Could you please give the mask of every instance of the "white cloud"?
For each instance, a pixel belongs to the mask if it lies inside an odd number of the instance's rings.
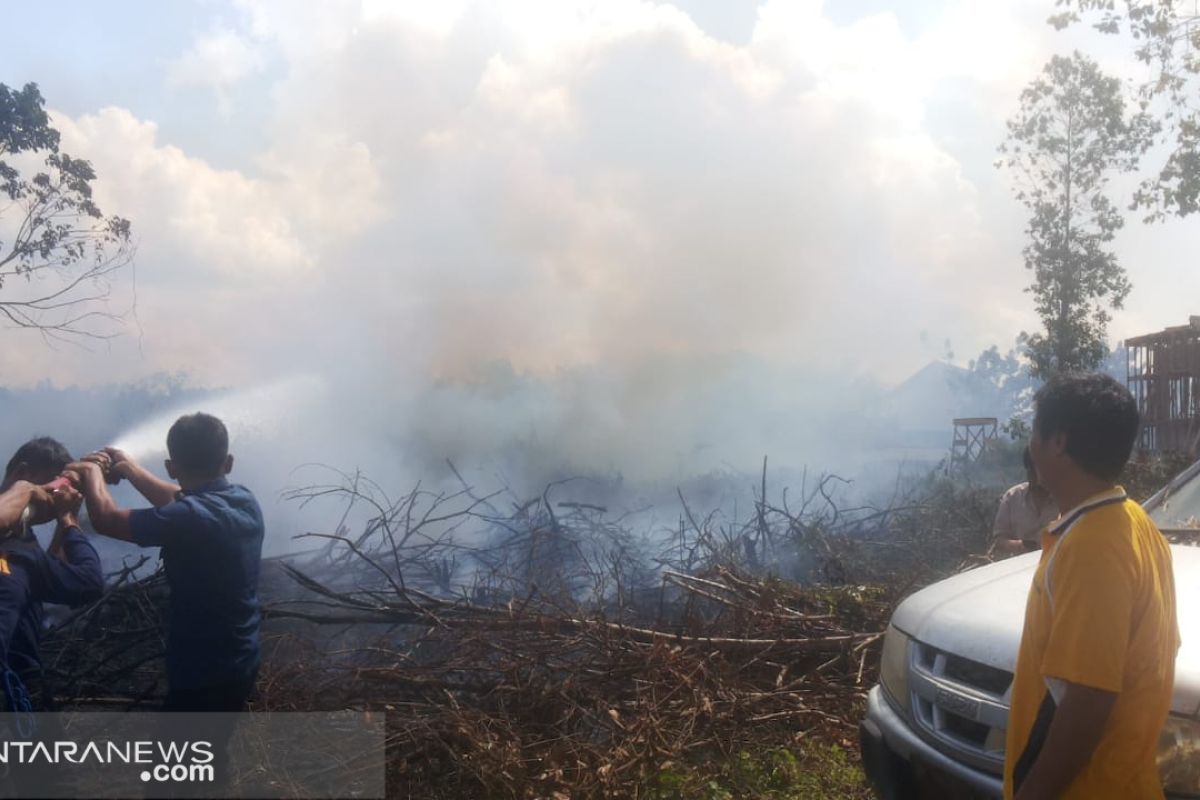
[[[201,86],[220,90],[230,86],[263,68],[265,60],[258,44],[239,32],[224,28],[219,28],[208,33],[196,36],[190,48],[168,65],[167,76],[169,84],[176,86]]]
[[[97,169],[102,207],[115,209],[136,222],[144,257],[161,257],[169,253],[176,267],[169,272],[169,282],[210,281],[240,286],[313,270],[316,266],[298,231],[291,224],[284,199],[303,185],[281,186],[231,170],[219,170],[171,145],[159,143],[156,124],[137,119],[130,110],[111,107],[75,120],[56,114],[55,123],[63,135],[63,148],[74,153],[86,153]]]
[[[128,279],[114,287],[114,306],[122,310],[136,301],[136,316],[130,316],[129,335],[104,348],[104,355],[68,347],[55,356],[57,381],[74,382],[133,379],[154,371],[185,371],[207,384],[252,381],[302,361],[306,350],[336,338],[320,331],[321,314],[345,310],[336,299],[340,271],[322,258],[323,248],[335,246],[379,217],[372,200],[379,183],[370,153],[364,145],[342,139],[312,140],[301,154],[265,153],[259,175],[215,167],[160,140],[158,126],[125,109],[112,107],[74,119],[57,112],[53,116],[66,152],[86,155],[97,170],[96,199],[102,210],[131,218],[138,243],[136,287]],[[13,382],[41,380],[46,364],[35,351],[16,348],[0,355],[0,370]]]

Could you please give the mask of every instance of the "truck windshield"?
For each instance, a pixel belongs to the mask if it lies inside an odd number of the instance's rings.
[[[1176,485],[1166,492],[1164,497],[1153,498],[1146,504],[1148,513],[1161,530],[1200,528],[1200,464],[1196,464],[1184,472],[1177,481]]]

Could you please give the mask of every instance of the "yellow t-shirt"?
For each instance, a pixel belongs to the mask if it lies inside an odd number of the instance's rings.
[[[1055,695],[1062,697],[1063,680],[1119,694],[1102,738],[1089,763],[1061,797],[1072,798],[1135,800],[1164,797],[1155,763],[1158,738],[1170,706],[1174,680],[1174,661],[1179,644],[1171,554],[1168,544],[1142,508],[1117,487],[1087,500],[1042,534],[1042,556],[1030,590],[1012,692],[1006,744],[1005,798],[1014,797],[1014,774],[1023,775],[1033,763],[1053,717]]]

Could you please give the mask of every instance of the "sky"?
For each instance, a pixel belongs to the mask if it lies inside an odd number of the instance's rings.
[[[1126,79],[1142,76],[1124,44],[1080,28],[1058,33],[1045,23],[1052,1],[920,0],[915,2],[780,0],[389,2],[382,0],[199,0],[172,3],[72,1],[16,4],[4,12],[12,36],[0,56],[0,83],[38,82],[69,153],[94,162],[101,208],[131,218],[138,243],[135,273],[113,287],[113,309],[132,308],[125,336],[101,346],[46,348],[37,337],[5,330],[0,372],[6,385],[120,383],[182,372],[196,385],[243,388],[297,374],[318,373],[348,404],[390,403],[416,386],[543,380],[555,383],[557,434],[578,436],[582,420],[607,419],[589,435],[600,441],[638,416],[645,433],[720,382],[728,398],[747,368],[787,376],[787,392],[812,394],[828,375],[896,383],[950,350],[959,364],[1036,326],[1021,257],[1025,213],[993,161],[1020,91],[1051,55],[1081,47]],[[1200,272],[1187,264],[1198,234],[1194,220],[1145,226],[1132,217],[1117,246],[1135,288],[1110,328],[1115,339],[1186,322],[1200,289]],[[441,401],[428,395],[397,402],[395,414],[415,413]],[[481,430],[496,421],[477,410]]]

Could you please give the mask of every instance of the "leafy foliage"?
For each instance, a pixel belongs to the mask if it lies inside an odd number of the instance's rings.
[[[1048,22],[1059,29],[1081,22],[1081,14],[1092,17],[1094,27],[1103,33],[1131,35],[1135,42],[1135,57],[1152,70],[1138,90],[1143,111],[1156,102],[1159,106],[1158,117],[1163,122],[1164,140],[1173,147],[1156,174],[1143,181],[1134,197],[1134,207],[1147,210],[1147,221],[1161,219],[1170,214],[1186,216],[1200,210],[1200,112],[1195,103],[1200,75],[1200,11],[1196,5],[1167,0],[1126,0],[1118,5],[1117,0],[1056,0],[1056,6],[1067,9],[1051,16]]]
[[[1131,286],[1109,245],[1125,220],[1106,193],[1112,173],[1133,170],[1152,140],[1158,125],[1143,112],[1127,116],[1121,82],[1102,73],[1094,62],[1076,52],[1070,57],[1055,56],[1021,95],[1021,110],[1008,123],[1008,136],[1000,148],[1002,165],[1012,170],[1017,182],[1017,198],[1029,208],[1028,242],[1023,253],[1026,267],[1035,275],[1029,289],[1046,330],[1030,336],[1026,346],[1034,376],[1043,379],[1061,372],[1096,368],[1106,356],[1107,307],[1120,308]]]
[[[1008,410],[1010,421],[1004,428],[1014,438],[1020,438],[1020,423],[1031,421],[1033,410],[1033,397],[1040,383],[1033,375],[1028,353],[1029,335],[1023,332],[1016,339],[1012,347],[1002,354],[996,344],[989,347],[968,363],[968,370],[972,375],[985,382],[1001,399],[1003,408]],[[1013,429],[1014,424],[1019,426]]]
[[[0,83],[0,194],[8,200],[0,208],[0,314],[16,327],[34,329],[51,338],[106,338],[113,335],[118,316],[106,310],[111,276],[130,263],[133,253],[130,221],[118,216],[105,216],[94,201],[92,184],[97,175],[89,162],[59,151],[60,133],[52,127],[37,85],[30,83],[18,92]],[[15,156],[25,163],[37,163],[28,156],[45,154],[40,167],[27,176],[7,158]]]

